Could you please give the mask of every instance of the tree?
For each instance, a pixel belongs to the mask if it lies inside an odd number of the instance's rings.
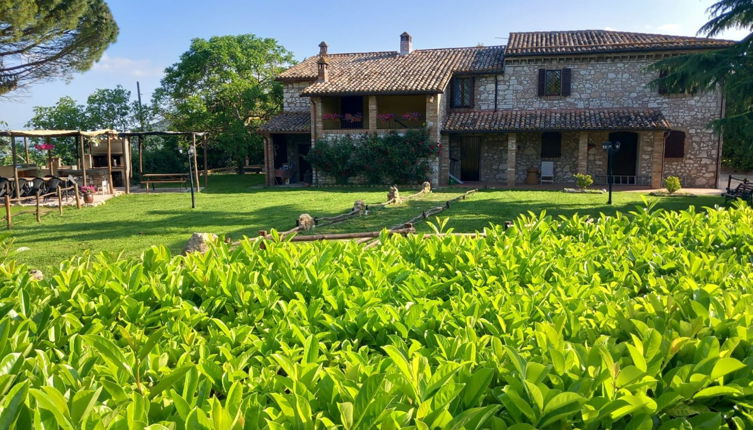
[[[727,100],[725,117],[710,124],[716,131],[724,136],[724,148],[723,161],[732,167],[746,169],[753,169],[753,33],[752,33],[731,47],[708,52],[688,54],[665,59],[653,65],[651,69],[663,72],[662,77],[652,82],[656,86],[660,86],[673,91],[709,91],[721,87]],[[720,0],[708,9],[711,19],[698,31],[709,36],[715,36],[728,29],[739,28],[753,31],[753,0]]]
[[[69,78],[73,72],[87,71],[101,56],[106,48],[115,41],[119,30],[107,5],[104,0],[0,0],[0,95],[22,88],[33,82],[55,78]]]
[[[216,150],[224,151],[240,168],[246,155],[257,161],[262,159],[262,140],[254,129],[282,107],[282,86],[274,78],[293,62],[292,54],[271,38],[259,38],[252,34],[213,37],[208,40],[194,38],[188,51],[182,54],[178,62],[166,69],[160,88],[155,91],[154,100],[164,116],[176,129],[210,131],[211,143]]]
[[[131,92],[119,85],[112,89],[98,89],[87,98],[87,102],[85,110],[88,126],[93,129],[102,129],[106,128],[115,129],[121,131],[126,131],[130,129],[137,111],[132,109],[130,104]]]
[[[36,106],[33,108],[34,116],[26,123],[26,127],[37,129],[60,130],[87,130],[88,126],[85,114],[85,107],[76,103],[75,99],[65,96],[60,98],[56,104],[52,106]],[[53,154],[59,156],[67,163],[73,163],[77,157],[75,145],[71,143],[71,137],[66,138],[52,138],[50,142],[54,144]],[[47,154],[43,154],[35,158],[41,159],[45,159]]]

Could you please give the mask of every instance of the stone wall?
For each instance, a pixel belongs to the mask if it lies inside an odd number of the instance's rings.
[[[505,74],[499,77],[498,109],[562,109],[585,108],[612,108],[623,107],[660,109],[676,130],[686,131],[685,157],[681,159],[666,159],[664,163],[664,176],[675,175],[684,179],[683,184],[690,186],[713,187],[717,163],[718,138],[707,126],[709,122],[720,117],[721,96],[719,91],[687,95],[662,95],[648,84],[658,75],[645,69],[659,59],[651,56],[610,57],[603,56],[596,59],[538,59],[534,61],[508,61],[505,67]],[[537,97],[538,68],[561,68],[572,68],[572,95],[567,97]],[[479,102],[488,99],[488,95],[480,94],[476,97]],[[639,147],[639,168],[645,164]],[[641,170],[641,174],[649,172]]]
[[[485,135],[481,137],[480,164],[480,181],[484,182],[499,183],[504,183],[507,178],[507,174],[506,170],[507,164],[507,137],[503,134],[495,134],[491,135]]]
[[[305,88],[311,84],[311,82],[297,82],[295,83],[285,83],[283,87],[283,94],[284,98],[283,103],[283,110],[287,112],[305,112],[310,111],[311,106],[309,97],[301,97],[300,94]]]
[[[518,146],[516,156],[516,183],[523,184],[527,176],[527,169],[536,167],[540,170],[542,161],[552,161],[554,164],[554,182],[560,184],[574,183],[573,175],[577,172],[578,141],[579,139],[577,132],[567,132],[562,133],[561,156],[556,158],[541,158],[541,133],[518,133],[517,142]]]

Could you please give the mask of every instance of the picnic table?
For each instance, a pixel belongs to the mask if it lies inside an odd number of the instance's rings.
[[[189,179],[189,173],[156,173],[154,174],[143,174],[141,178],[141,184],[145,185],[146,191],[148,194],[150,183],[152,186],[152,190],[154,190],[154,184],[165,183],[178,183],[185,187]]]

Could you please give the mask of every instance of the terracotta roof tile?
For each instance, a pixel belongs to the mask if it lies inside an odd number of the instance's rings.
[[[555,131],[598,130],[666,130],[672,127],[659,110],[651,109],[574,109],[570,110],[514,110],[458,112],[448,113],[443,126],[443,132],[481,132]]]
[[[327,82],[315,82],[303,91],[303,96],[324,95],[365,94],[415,94],[438,93],[444,90],[453,73],[458,72],[476,73],[483,72],[497,72],[502,70],[504,47],[500,46],[486,47],[456,48],[416,50],[406,55],[400,55],[396,52],[380,52],[349,54],[331,54],[327,56],[329,63],[329,78]],[[314,55],[284,72],[277,78],[283,81],[308,80],[314,81],[317,77],[316,63],[319,57]]]
[[[260,127],[260,131],[264,132],[285,133],[310,132],[311,129],[310,112],[283,112],[274,116],[268,121]]]
[[[505,53],[506,57],[548,55],[583,54],[622,52],[632,52],[721,48],[733,45],[734,41],[706,38],[639,33],[599,30],[524,32],[510,33],[509,42]]]

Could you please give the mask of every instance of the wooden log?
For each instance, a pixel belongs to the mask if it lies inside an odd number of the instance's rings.
[[[207,136],[204,136],[203,143],[203,153],[204,175],[204,183],[205,189],[208,185],[208,147],[207,149],[208,141]]]
[[[57,192],[58,204],[59,214],[62,215],[63,213],[63,205],[62,192],[61,188],[57,188]]]
[[[41,196],[40,198],[40,194],[39,190],[36,194],[36,205],[35,210],[36,222],[41,222],[40,204]]]
[[[143,136],[139,136],[138,138],[139,166],[139,178],[140,182],[142,180],[143,172]]]
[[[194,170],[193,173],[195,178],[196,190],[198,192],[200,192],[200,184],[198,168],[197,154],[196,141],[196,134],[192,132],[192,141],[193,157],[192,161]]]
[[[25,157],[25,161],[27,164],[30,163],[30,155],[29,150],[28,137],[24,136],[23,141],[24,141]]]
[[[125,193],[130,194],[131,177],[130,173],[131,169],[131,146],[129,137],[123,137],[123,142],[122,144],[124,161],[123,159],[123,173],[122,175],[125,187]]]
[[[78,139],[78,143],[81,160],[81,165],[83,181],[84,186],[88,185],[87,184],[86,161],[86,157],[83,136],[79,134]]]
[[[79,189],[78,184],[74,184],[74,190],[75,194],[76,204],[77,209],[80,209],[81,207],[80,193]]]
[[[12,218],[11,205],[10,196],[6,195],[5,196],[5,204],[6,214],[7,228],[9,231],[12,227]]]

